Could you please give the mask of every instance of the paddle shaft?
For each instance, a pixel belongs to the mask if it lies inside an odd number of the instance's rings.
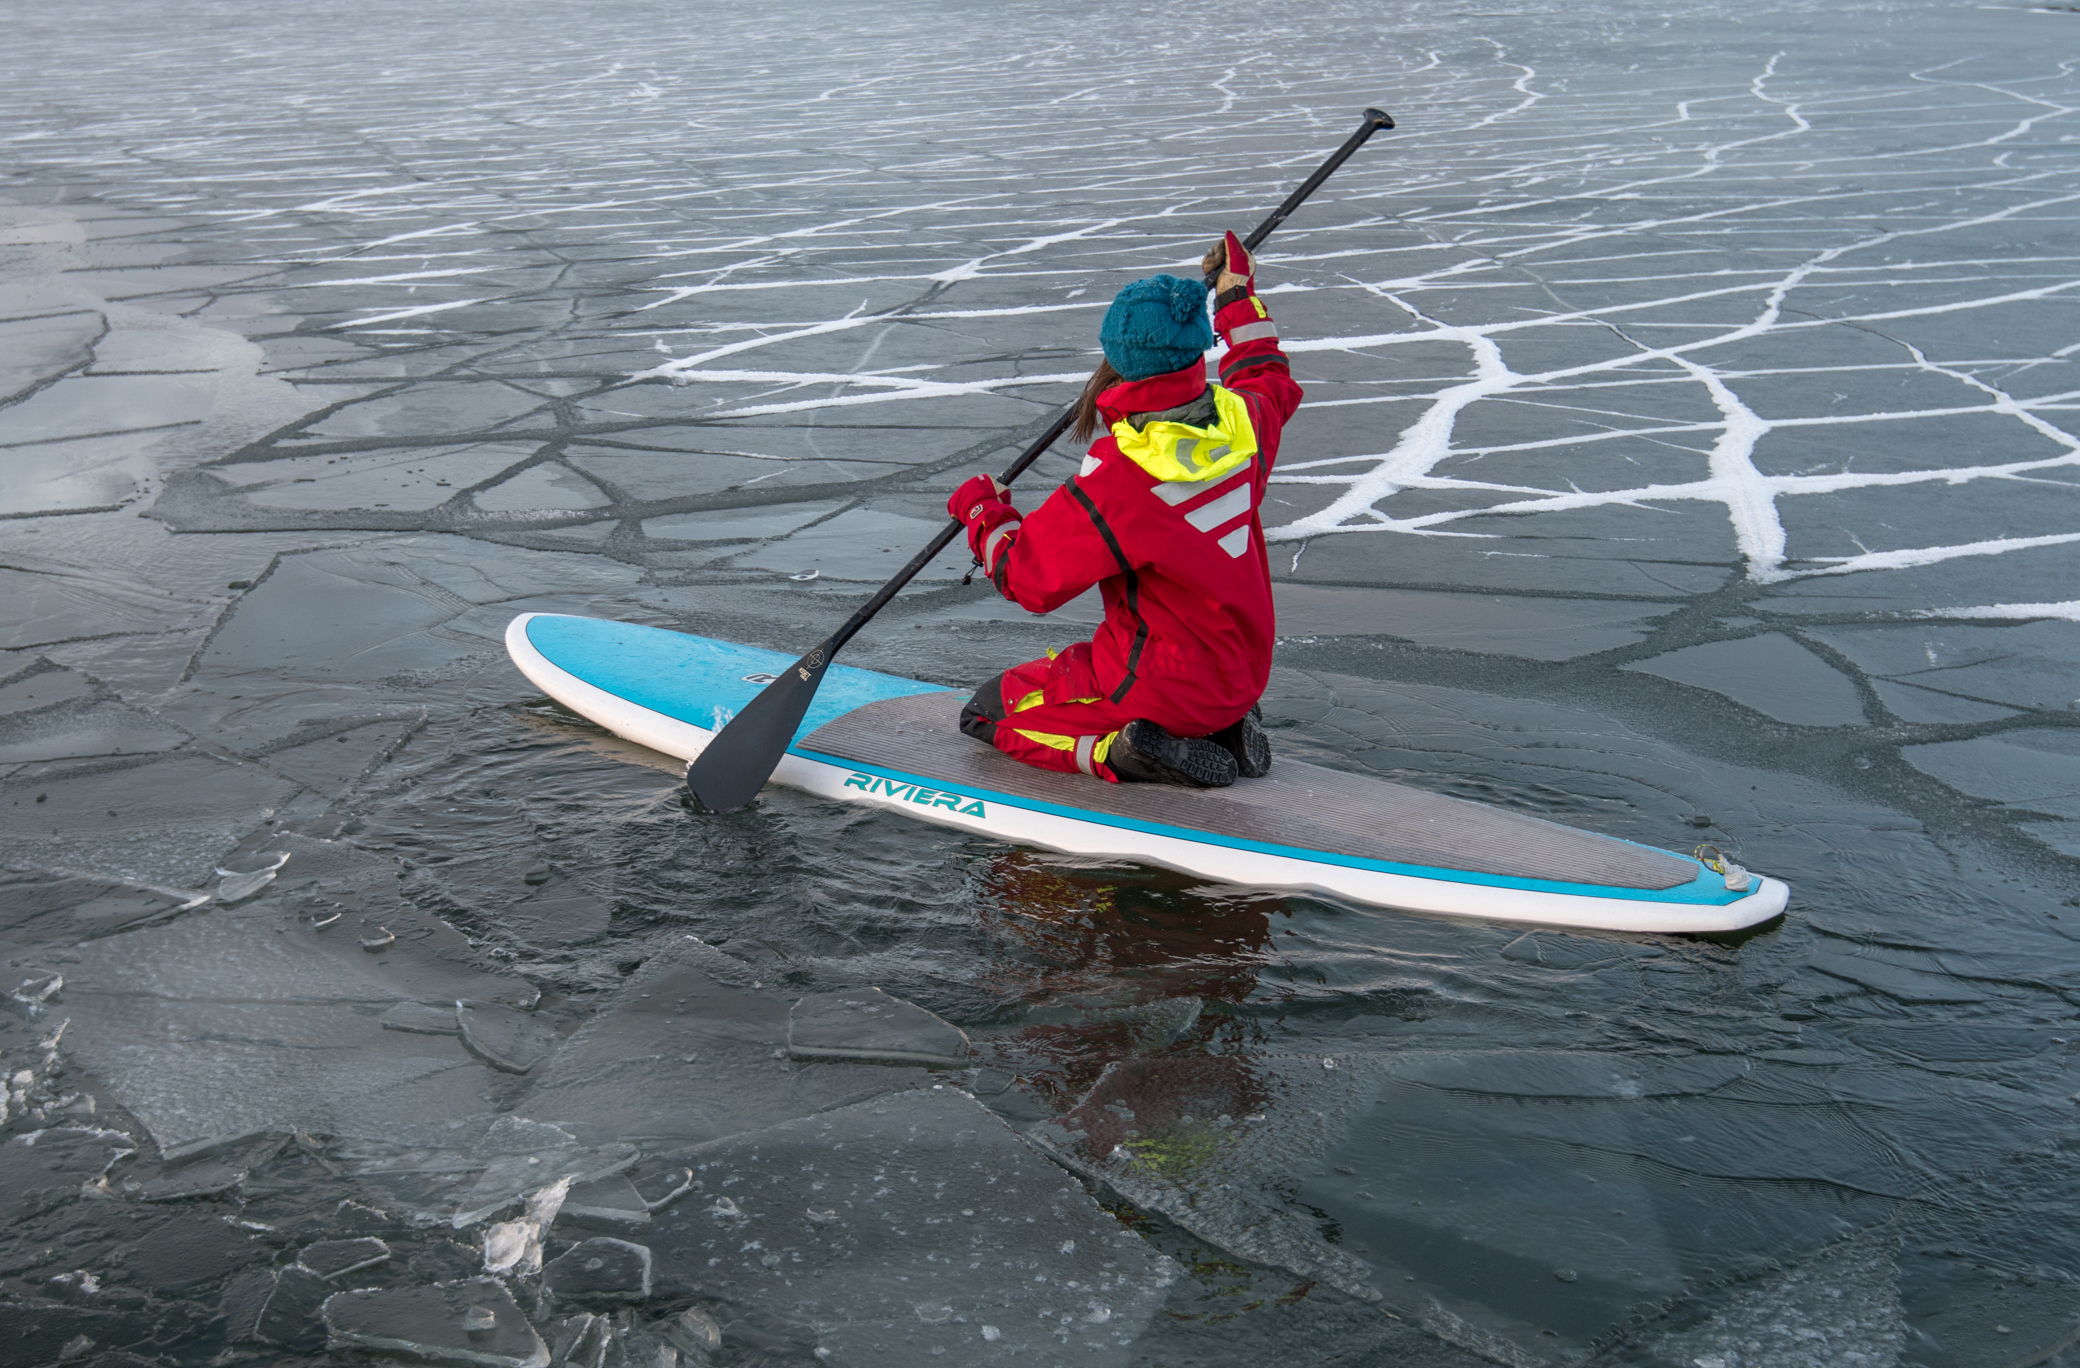
[[[1352,155],[1378,130],[1396,126],[1388,112],[1368,107],[1359,128],[1242,241],[1251,252],[1264,241]],[[856,611],[821,645],[827,661],[961,533],[965,524],[951,517],[929,544]],[[1006,469],[997,482],[1007,486],[1035,462],[1071,425],[1075,411],[1073,404],[1065,409]],[[1209,287],[1216,273],[1208,273]]]

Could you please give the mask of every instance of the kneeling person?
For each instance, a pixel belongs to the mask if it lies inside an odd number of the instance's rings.
[[[1078,472],[1026,517],[1013,508],[1006,490],[987,475],[966,481],[949,502],[949,511],[965,523],[974,554],[1002,596],[1035,613],[1051,612],[1097,584],[1106,617],[1092,640],[1012,668],[982,687],[963,711],[961,729],[1027,764],[1106,779],[1217,787],[1268,772],[1270,755],[1257,704],[1268,679],[1275,620],[1259,507],[1277,455],[1280,432],[1302,400],[1267,310],[1254,291],[1254,264],[1232,233],[1208,255],[1207,267],[1221,266],[1210,322],[1204,283],[1162,274],[1129,284],[1112,302],[1101,327],[1102,360],[1079,397],[1072,436],[1086,441],[1103,426]],[[1203,361],[1217,331],[1225,346],[1218,384],[1208,384]]]

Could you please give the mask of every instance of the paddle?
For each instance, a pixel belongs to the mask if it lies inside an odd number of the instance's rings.
[[[962,531],[963,523],[951,518],[938,535],[828,637],[770,683],[728,723],[688,767],[687,783],[701,809],[718,813],[734,811],[748,803],[767,782],[796,733],[836,652]],[[1252,252],[1378,129],[1395,127],[1392,116],[1377,108],[1365,109],[1360,127],[1242,242]],[[1066,431],[1073,418],[1073,406],[1065,409],[998,479],[1008,486]]]

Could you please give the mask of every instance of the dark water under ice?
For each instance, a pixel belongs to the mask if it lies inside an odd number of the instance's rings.
[[[1235,7],[849,6],[154,7],[101,1],[10,16],[0,92],[0,724],[1,1360],[18,1363],[956,1363],[2012,1367],[2079,1362],[2080,658],[2074,356],[2080,17],[2061,8],[1930,3]],[[517,611],[588,612],[781,648],[808,645],[932,534],[947,488],[1008,459],[1069,395],[1112,291],[1254,221],[1371,103],[1400,118],[1271,242],[1262,276],[1308,392],[1267,515],[1284,634],[1266,710],[1278,750],[1671,848],[1711,840],[1794,887],[1786,920],[1725,942],[1571,933],[1426,919],[997,845],[783,791],[723,820],[691,816],[670,767],[546,703],[505,661],[499,634]],[[963,685],[1088,629],[1089,616],[1024,621],[946,557],[847,651],[852,663]]]

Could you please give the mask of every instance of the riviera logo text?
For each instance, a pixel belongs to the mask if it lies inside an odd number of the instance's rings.
[[[881,777],[855,772],[844,781],[844,787],[860,789],[869,794],[883,794],[901,801],[907,801],[923,806],[945,808],[966,815],[987,817],[986,804],[967,795],[939,790],[915,783],[902,783]]]

